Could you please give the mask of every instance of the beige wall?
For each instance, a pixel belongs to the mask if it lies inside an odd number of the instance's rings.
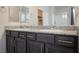
[[[5,37],[4,30],[4,26],[6,26],[8,22],[7,19],[8,21],[8,8],[7,7],[1,8],[0,6],[0,52],[5,52],[6,47],[5,42]]]

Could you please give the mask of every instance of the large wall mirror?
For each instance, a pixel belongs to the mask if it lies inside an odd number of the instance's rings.
[[[26,22],[30,19],[29,12],[29,8],[24,6],[20,7],[20,22],[23,23],[28,23]]]
[[[75,18],[77,13],[76,13],[75,9],[76,11],[76,7],[70,6],[16,6],[18,7],[14,6],[15,7],[11,6],[13,7],[9,7],[9,10],[10,20],[17,21],[17,22],[20,21],[22,23],[28,23],[26,22],[30,21],[30,24],[33,26],[39,26],[40,23],[41,25],[42,26],[69,26],[77,24],[76,23],[76,18]],[[42,16],[38,18],[38,15],[41,15],[42,14]],[[38,11],[41,10],[42,12],[43,13],[40,12]]]
[[[75,7],[71,6],[42,6],[42,8],[41,8],[43,13],[43,17],[42,21],[44,21],[42,26],[68,26],[75,25],[75,20],[76,22],[75,15]],[[39,23],[39,22],[38,21],[38,23]]]
[[[27,23],[27,21],[28,21],[30,17],[29,16],[29,8],[25,6],[11,6],[7,9],[9,9],[9,21],[12,22],[18,22],[19,24],[19,22],[23,23]]]

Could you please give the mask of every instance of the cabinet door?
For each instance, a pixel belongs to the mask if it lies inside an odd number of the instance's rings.
[[[15,38],[15,53],[25,53],[26,51],[26,40],[21,38]]]
[[[73,48],[69,48],[64,46],[55,46],[55,53],[74,53],[74,49]]]
[[[9,53],[14,53],[14,38],[10,37],[7,36],[6,39],[7,39],[6,42],[6,52]]]
[[[54,47],[54,45],[49,44],[45,44],[45,52],[48,53],[54,53],[55,52]]]
[[[45,44],[34,41],[32,41],[28,40],[27,43],[27,52],[30,53],[42,53],[44,50],[44,45]]]

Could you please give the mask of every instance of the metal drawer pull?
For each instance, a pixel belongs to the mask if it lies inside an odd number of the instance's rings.
[[[68,43],[73,43],[69,41],[58,40],[59,42]]]
[[[23,36],[25,35],[21,35],[19,36]]]
[[[31,38],[35,38],[32,36],[27,36],[27,37]]]

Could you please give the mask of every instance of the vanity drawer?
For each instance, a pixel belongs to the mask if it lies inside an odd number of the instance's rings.
[[[38,35],[37,33],[37,40],[40,41],[47,43],[54,43],[54,35],[47,34],[43,34],[39,33]]]
[[[10,31],[6,31],[6,36],[10,36]]]
[[[20,38],[26,38],[26,32],[20,32],[19,35]]]
[[[75,38],[71,36],[56,36],[55,38],[56,42],[55,40],[57,46],[58,45],[63,45],[69,47],[74,47],[74,42]]]
[[[27,33],[27,39],[30,40],[28,39],[32,40],[35,40],[35,33]]]
[[[11,31],[11,36],[14,37],[18,37],[18,32],[16,31]]]
[[[55,51],[53,52],[58,53],[74,53],[75,52],[73,48],[69,48],[62,46],[55,46]]]

